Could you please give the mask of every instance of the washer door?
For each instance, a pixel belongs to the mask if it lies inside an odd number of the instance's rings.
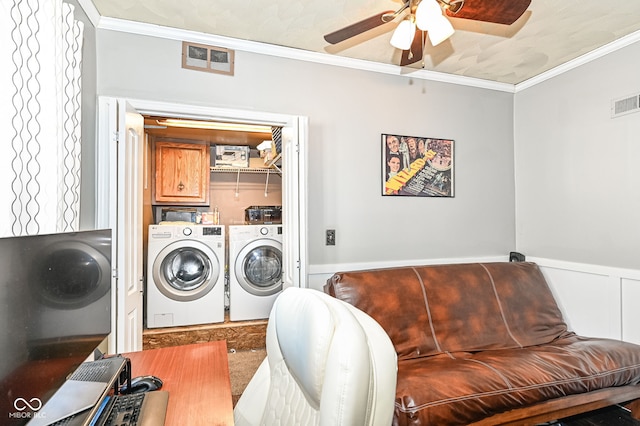
[[[152,272],[155,285],[161,293],[172,300],[181,301],[190,301],[198,299],[209,293],[215,286],[220,275],[220,263],[217,256],[210,247],[200,241],[182,240],[170,244],[161,251],[154,261]]]
[[[244,290],[251,294],[258,296],[269,296],[277,293],[282,290],[283,283],[282,280],[283,271],[282,258],[282,245],[279,241],[268,239],[260,239],[251,242],[242,249],[236,258],[235,265],[235,274],[239,284]]]

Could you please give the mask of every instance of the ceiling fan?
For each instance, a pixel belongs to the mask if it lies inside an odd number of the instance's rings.
[[[385,11],[325,35],[325,40],[331,44],[336,44],[382,25],[393,21],[399,17],[403,17],[393,34],[391,40],[391,44],[402,51],[400,65],[405,66],[422,60],[425,40],[427,35],[432,45],[437,45],[451,36],[455,30],[445,16],[509,25],[515,22],[526,10],[530,4],[532,0],[405,0],[404,4],[397,11],[389,10]]]

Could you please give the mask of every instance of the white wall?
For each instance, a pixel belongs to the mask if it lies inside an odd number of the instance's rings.
[[[595,265],[640,269],[640,176],[640,113],[610,119],[611,100],[640,92],[639,64],[640,60],[640,43],[636,43],[587,64],[515,94],[515,144],[517,249],[530,256]]]
[[[106,30],[97,30],[98,94],[308,116],[310,120],[308,182],[309,262],[310,266],[413,259],[454,258],[505,255],[515,247],[513,156],[513,94],[431,81],[413,81],[405,76],[386,75],[236,51],[234,77],[181,69],[181,42]],[[381,157],[380,136],[382,132],[455,139],[455,199],[391,197],[381,197]],[[324,245],[324,230],[328,228],[336,229],[337,245],[328,247]]]
[[[640,316],[637,303],[640,292],[640,225],[638,218],[640,202],[640,112],[612,119],[610,109],[612,100],[640,93],[637,65],[640,61],[640,42],[629,46],[515,94],[516,241],[518,249],[540,265],[560,305],[571,328],[579,334],[620,339],[640,344],[640,334],[637,326]]]

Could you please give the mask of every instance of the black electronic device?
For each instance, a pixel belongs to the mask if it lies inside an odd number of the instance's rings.
[[[120,392],[124,394],[135,393],[141,393],[153,391],[161,389],[163,384],[162,380],[154,376],[149,375],[147,376],[141,376],[131,379],[131,385],[129,386],[126,384],[120,388]]]
[[[62,386],[69,387],[67,379],[93,352],[111,332],[111,263],[112,241],[111,230],[92,230],[77,232],[0,238],[0,324],[0,396],[0,411],[3,425],[20,425],[45,417],[44,406]],[[99,389],[93,389],[96,394],[100,395]],[[109,386],[103,383],[94,387]],[[80,394],[88,393],[81,389]]]
[[[517,252],[510,252],[509,257],[509,261],[512,262],[525,262],[526,258],[524,254]]]

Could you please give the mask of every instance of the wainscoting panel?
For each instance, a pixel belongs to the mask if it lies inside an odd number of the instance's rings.
[[[622,294],[622,340],[636,343],[640,343],[640,279],[622,278],[621,282]]]
[[[640,321],[640,270],[617,268],[598,265],[574,263],[549,259],[531,257],[527,259],[539,265],[557,299],[560,306],[571,329],[582,335],[618,339],[640,344],[640,330],[637,325]]]
[[[621,339],[621,326],[620,285],[619,280],[609,276],[572,270],[541,266],[541,269],[559,304],[570,329],[579,334],[592,337],[599,337]]]

